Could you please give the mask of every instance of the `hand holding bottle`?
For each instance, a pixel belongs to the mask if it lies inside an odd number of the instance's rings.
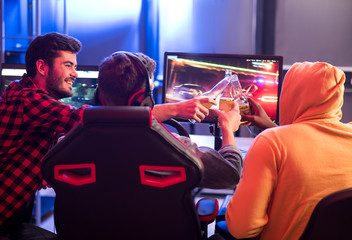
[[[214,105],[216,105],[216,101],[212,98],[206,97],[201,97],[199,98],[194,98],[190,100],[184,101],[177,103],[179,111],[178,112],[177,116],[180,116],[187,119],[190,119],[190,122],[194,123],[197,122],[201,122],[205,117],[209,115],[209,109]]]
[[[259,103],[255,102],[252,98],[248,98],[248,101],[251,107],[252,111],[250,114],[242,116],[242,119],[251,123],[257,127],[263,130],[267,129],[268,128],[275,127],[277,126],[269,117],[265,111]]]
[[[228,145],[237,145],[233,133],[237,131],[239,128],[241,118],[238,103],[234,102],[234,106],[231,110],[227,112],[216,109],[215,111],[218,117],[219,122],[222,129],[223,141],[223,146]]]
[[[226,70],[224,79],[223,79],[219,82],[210,90],[204,93],[198,97],[193,99],[198,99],[207,98],[209,102],[209,103],[203,101],[202,100],[202,104],[209,112],[209,109],[217,109],[219,108],[219,104],[220,98],[224,90],[228,85],[230,82],[231,77],[232,73],[231,70]],[[189,118],[190,123],[200,122],[197,118]]]

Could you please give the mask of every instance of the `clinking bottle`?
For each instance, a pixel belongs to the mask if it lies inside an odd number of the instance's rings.
[[[225,77],[219,82],[210,90],[206,92],[201,95],[203,97],[209,97],[214,99],[217,103],[217,105],[215,105],[209,104],[209,106],[203,105],[206,107],[211,109],[218,108],[219,108],[220,99],[222,96],[226,88],[230,85],[232,76],[232,72],[230,69],[226,69],[225,73]]]
[[[232,76],[232,72],[230,69],[226,69],[225,73],[225,77],[214,86],[213,88],[206,92],[205,92],[199,96],[201,97],[205,97],[212,98],[216,101],[216,105],[214,105],[210,103],[202,103],[203,105],[204,106],[209,109],[222,109],[218,106],[222,106],[220,104],[220,99],[224,92],[226,88],[230,85]],[[195,123],[196,121],[192,119],[188,120],[192,123]],[[232,101],[232,108],[233,106],[233,99]]]
[[[234,99],[239,105],[240,115],[244,115],[251,114],[251,112],[248,100],[246,96],[243,93],[241,85],[237,75],[235,74],[233,74],[231,78],[231,84],[233,87],[235,93],[234,94]],[[245,121],[241,121],[241,125],[244,126],[248,126],[252,123]]]
[[[249,104],[247,98],[243,93],[242,88],[237,75],[232,73],[232,70],[226,69],[225,73],[225,77],[219,82],[210,90],[202,94],[202,97],[210,97],[216,99],[217,105],[208,104],[210,106],[204,105],[204,106],[210,109],[218,108],[219,109],[226,112],[231,110],[234,106],[234,101],[236,101],[239,105],[240,114],[243,115],[250,114],[250,109]],[[241,126],[247,126],[251,124],[250,122],[241,121]]]

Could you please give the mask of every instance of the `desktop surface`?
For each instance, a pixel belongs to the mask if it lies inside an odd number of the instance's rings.
[[[206,146],[212,148],[214,148],[215,142],[215,137],[211,135],[197,135],[191,134],[190,137],[192,141],[193,142],[194,142],[199,146]],[[254,138],[250,137],[235,137],[236,141],[236,143],[238,144],[244,159],[244,157],[250,146]]]

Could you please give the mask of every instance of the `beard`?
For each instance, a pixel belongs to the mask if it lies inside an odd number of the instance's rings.
[[[73,90],[66,87],[65,86],[66,82],[65,80],[70,78],[61,79],[57,77],[54,75],[52,70],[50,68],[48,75],[48,77],[46,81],[47,90],[50,96],[56,99],[56,100],[68,97],[70,97],[73,95],[72,91]]]

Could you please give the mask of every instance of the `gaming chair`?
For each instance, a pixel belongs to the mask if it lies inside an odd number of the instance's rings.
[[[203,166],[199,158],[179,141],[160,123],[153,118],[149,107],[119,106],[121,107],[90,107],[85,109],[82,121],[68,133],[66,137],[53,147],[44,158],[42,164],[43,177],[55,191],[56,195],[54,210],[54,217],[57,233],[59,240],[96,239],[137,239],[170,240],[175,239],[190,240],[201,239],[200,223],[195,209],[194,200],[190,192],[199,184],[204,171]]]
[[[334,192],[326,196],[320,200],[314,209],[307,225],[304,231],[299,240],[319,240],[342,239],[352,239],[352,232],[351,228],[352,224],[352,188],[348,188]]]
[[[347,188],[332,193],[321,199],[315,207],[310,217],[306,227],[299,240],[321,240],[344,239],[352,239],[352,232],[351,228],[352,224],[352,188]],[[224,200],[217,217],[216,218],[215,232],[221,236],[223,240],[237,240],[229,232],[226,224],[225,217],[226,208],[232,195],[227,195]]]

